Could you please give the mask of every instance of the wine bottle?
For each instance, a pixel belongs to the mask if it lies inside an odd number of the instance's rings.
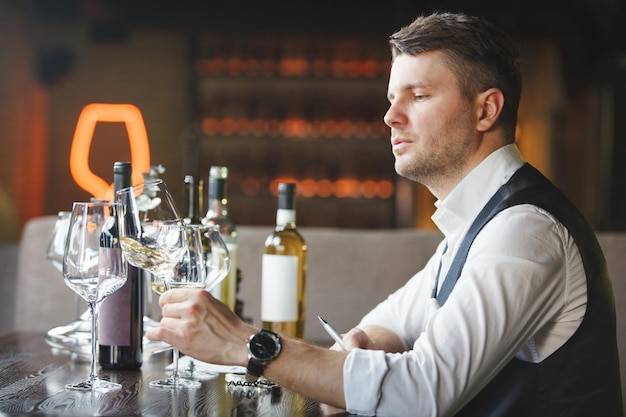
[[[142,271],[128,263],[127,268],[127,279],[125,285],[104,300],[100,309],[98,331],[99,353],[99,362],[101,367],[105,369],[126,370],[139,368],[142,363],[143,350],[142,346],[143,332],[143,286]],[[114,191],[131,186],[132,167],[130,162],[114,162]],[[124,227],[129,227],[134,220],[133,216],[123,206]]]
[[[186,175],[184,178],[185,190],[184,221],[185,224],[192,225],[201,224],[203,218],[202,211],[203,179],[198,179],[191,175]]]
[[[207,225],[218,225],[223,239],[226,244],[230,254],[231,264],[229,272],[227,276],[212,292],[214,296],[226,304],[232,311],[236,311],[237,293],[237,258],[238,238],[236,226],[228,212],[228,197],[227,190],[228,168],[223,166],[211,166],[209,172],[208,199],[208,207],[207,212],[201,223]]]
[[[305,289],[307,262],[307,244],[297,229],[295,204],[296,188],[295,183],[278,183],[278,205],[275,230],[266,238],[264,252],[262,260],[262,296],[261,311],[262,327],[283,335],[303,339],[305,327],[306,295]]]

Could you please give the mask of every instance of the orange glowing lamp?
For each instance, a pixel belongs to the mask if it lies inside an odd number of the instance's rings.
[[[126,104],[92,103],[84,107],[79,117],[74,135],[70,153],[70,172],[76,183],[95,198],[112,201],[113,197],[113,185],[103,179],[92,172],[89,166],[89,151],[97,122],[124,122],[127,132],[130,146],[131,164],[133,169],[132,184],[135,185],[143,182],[142,174],[150,171],[150,153],[147,133],[141,112],[135,105]]]

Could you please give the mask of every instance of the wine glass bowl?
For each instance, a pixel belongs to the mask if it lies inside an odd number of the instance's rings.
[[[185,238],[183,225],[178,222],[175,221],[171,222],[162,222],[157,225],[151,224],[151,228],[150,233],[142,233],[138,236],[122,235],[120,240],[128,261],[133,265],[160,277],[172,274],[175,266],[181,259],[186,249],[186,245],[183,239]]]
[[[78,383],[66,385],[66,389],[84,391],[96,391],[105,392],[121,388],[120,384],[113,383],[99,379],[95,369],[97,343],[96,334],[99,306],[105,298],[123,286],[127,277],[126,263],[123,257],[119,241],[119,233],[123,219],[120,215],[120,205],[113,203],[75,202],[70,217],[63,260],[63,275],[66,285],[88,302],[91,314],[91,371],[88,379]]]
[[[71,213],[70,211],[60,211],[57,216],[46,251],[46,259],[60,272],[62,272],[63,266],[63,258]]]
[[[202,237],[203,250],[205,262],[204,266],[206,271],[205,288],[207,291],[211,291],[224,280],[230,270],[231,260],[228,248],[221,234],[219,225],[194,225],[189,227],[197,228]]]
[[[119,190],[116,194],[117,201],[128,206],[137,217],[138,223],[143,229],[138,231],[141,235],[146,234],[148,236],[154,232],[152,226],[161,221],[179,221],[183,224],[183,219],[179,212],[169,191],[165,182],[160,179],[158,179]]]

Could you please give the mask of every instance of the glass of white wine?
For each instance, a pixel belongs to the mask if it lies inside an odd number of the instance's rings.
[[[128,262],[149,272],[152,278],[151,288],[159,295],[165,291],[174,288],[187,287],[206,288],[207,275],[213,280],[222,279],[227,273],[229,265],[228,251],[217,229],[211,234],[198,227],[185,226],[163,180],[159,180],[118,191],[117,198],[136,216],[138,228],[123,230],[121,238],[122,246]],[[178,389],[183,388],[197,388],[201,385],[198,381],[182,378],[178,372],[178,351],[173,348],[173,373],[169,378],[150,382],[151,387]],[[217,254],[214,256],[206,256],[205,252]]]
[[[66,284],[89,304],[92,319],[91,332],[91,369],[89,378],[83,381],[66,385],[66,389],[72,390],[104,392],[122,388],[120,384],[98,379],[95,368],[97,343],[96,334],[99,307],[105,298],[123,286],[127,277],[126,264],[120,247],[119,234],[123,217],[119,215],[121,205],[113,203],[97,203],[75,202],[70,218],[63,260],[63,276]]]

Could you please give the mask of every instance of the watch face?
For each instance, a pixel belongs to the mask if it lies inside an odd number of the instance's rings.
[[[280,345],[278,337],[268,332],[260,332],[255,334],[250,340],[248,346],[250,354],[258,360],[263,361],[274,359],[278,354],[280,350]]]

